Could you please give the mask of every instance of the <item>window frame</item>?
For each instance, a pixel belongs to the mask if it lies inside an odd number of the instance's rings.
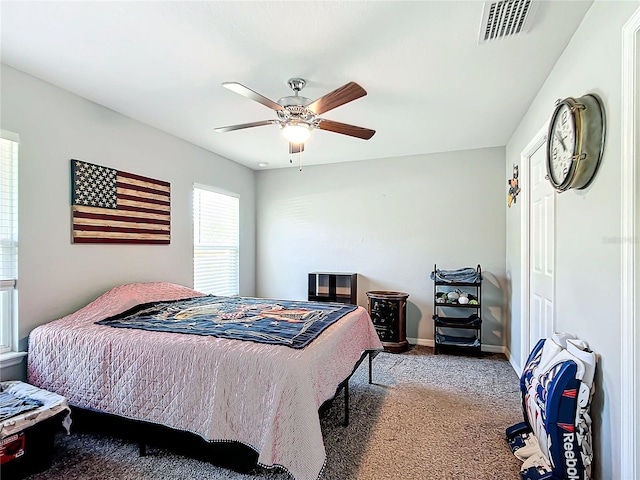
[[[235,258],[235,285],[231,286],[232,293],[225,293],[224,296],[232,296],[239,295],[240,275],[240,222],[240,203],[241,199],[239,194],[207,185],[194,183],[192,191],[192,270],[193,288],[204,293],[210,293],[214,295],[221,295],[223,294],[208,291],[199,287],[196,283],[196,253],[199,248],[203,250],[208,249],[218,251],[230,251],[234,252]],[[237,243],[234,245],[216,245],[196,244],[197,235],[196,228],[196,195],[199,191],[208,192],[219,195],[223,195],[237,201],[237,224],[236,237]]]
[[[0,244],[6,244],[7,248],[12,249],[14,268],[12,278],[7,278],[0,271],[0,296],[8,293],[5,306],[0,298],[0,356],[5,357],[13,352],[17,352],[18,342],[18,293],[17,289],[18,275],[18,181],[19,155],[20,140],[18,134],[4,130],[0,130],[0,141],[7,141],[15,143],[16,150],[12,159],[11,174],[13,178],[10,194],[12,198],[5,207],[11,209],[11,219],[7,229],[9,232],[7,240],[0,237]],[[5,206],[0,198],[0,208]],[[6,367],[4,360],[1,365]]]

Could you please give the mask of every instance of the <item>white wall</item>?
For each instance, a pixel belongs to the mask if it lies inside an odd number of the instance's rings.
[[[620,237],[621,75],[621,28],[639,4],[635,2],[596,1],[592,6],[506,147],[507,173],[512,163],[518,163],[523,149],[550,116],[556,99],[596,92],[603,99],[607,116],[607,140],[602,164],[593,184],[584,191],[570,191],[557,196],[556,281],[556,318],[558,331],[570,332],[589,342],[593,350],[601,355],[596,378],[597,391],[592,406],[594,441],[594,476],[595,480],[620,478],[620,425],[626,419],[620,418],[620,365],[625,359],[620,359],[620,243],[615,240]],[[507,252],[506,273],[510,281],[509,307],[511,315],[509,350],[517,359],[521,358],[520,339],[520,319],[522,315],[520,301],[520,211],[512,209],[507,214]]]
[[[504,346],[504,307],[506,295],[504,289],[505,214],[507,185],[504,173],[504,148],[474,150],[308,167],[301,172],[295,167],[257,172],[257,291],[259,296],[298,299],[307,299],[307,273],[314,271],[358,272],[358,303],[366,307],[368,290],[395,290],[409,293],[407,313],[407,336],[426,344],[433,344],[433,284],[428,276],[436,262],[441,269],[481,265],[486,274],[483,293],[484,342],[490,346]]]
[[[213,186],[239,194],[241,214],[240,294],[255,295],[255,175],[252,170],[28,75],[3,65],[1,72],[1,128],[20,134],[19,173],[19,334],[23,340],[34,327],[73,312],[113,286],[124,283],[148,281],[165,281],[192,286],[192,187],[194,182]],[[171,182],[171,244],[167,246],[105,245],[72,244],[70,238],[70,162],[73,158]]]

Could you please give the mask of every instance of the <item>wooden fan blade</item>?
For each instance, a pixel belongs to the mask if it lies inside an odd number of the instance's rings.
[[[235,125],[231,126],[220,127],[213,129],[217,132],[226,132],[249,128],[253,127],[269,125],[273,124],[277,124],[279,122],[276,120],[264,120],[266,121],[261,121],[242,124]]]
[[[349,83],[327,94],[308,105],[308,108],[317,115],[321,114],[366,95],[367,93],[361,86],[354,82],[349,82]]]
[[[239,83],[235,82],[226,82],[221,84],[226,88],[234,92],[253,100],[266,106],[274,110],[282,110],[285,108],[277,103]]]
[[[296,144],[290,142],[289,145],[289,154],[293,154],[302,152],[303,151],[304,151],[304,143]]]
[[[329,120],[322,120],[317,127],[319,129],[341,134],[355,137],[367,140],[371,138],[375,134],[375,130],[365,128],[352,125]]]

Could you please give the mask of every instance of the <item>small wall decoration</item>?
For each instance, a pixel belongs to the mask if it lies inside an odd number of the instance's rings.
[[[128,173],[78,160],[71,160],[72,243],[170,244],[170,183]]]
[[[509,186],[508,193],[508,207],[510,208],[512,203],[516,203],[517,199],[517,195],[519,194],[521,190],[519,186],[518,176],[518,172],[519,168],[518,165],[513,165],[513,178],[507,181]]]

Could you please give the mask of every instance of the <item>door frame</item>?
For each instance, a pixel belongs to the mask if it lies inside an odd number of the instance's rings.
[[[523,190],[522,194],[521,217],[521,300],[521,340],[520,369],[524,368],[530,349],[530,261],[531,257],[530,244],[530,207],[531,199],[530,176],[530,157],[547,142],[548,132],[548,120],[533,137],[521,153],[519,172],[519,177]],[[555,270],[554,272],[554,298],[555,296]]]
[[[640,472],[640,454],[638,450],[640,442],[640,416],[637,411],[640,400],[637,390],[640,386],[636,376],[640,371],[640,329],[635,321],[640,318],[640,301],[638,290],[640,286],[640,259],[637,246],[638,211],[636,206],[638,201],[638,172],[636,168],[639,147],[636,131],[640,124],[637,104],[640,95],[638,91],[639,71],[640,67],[637,63],[638,50],[640,46],[640,7],[634,13],[622,29],[622,84],[621,99],[622,121],[621,208],[621,381],[621,458],[620,470],[622,478],[636,478]]]

